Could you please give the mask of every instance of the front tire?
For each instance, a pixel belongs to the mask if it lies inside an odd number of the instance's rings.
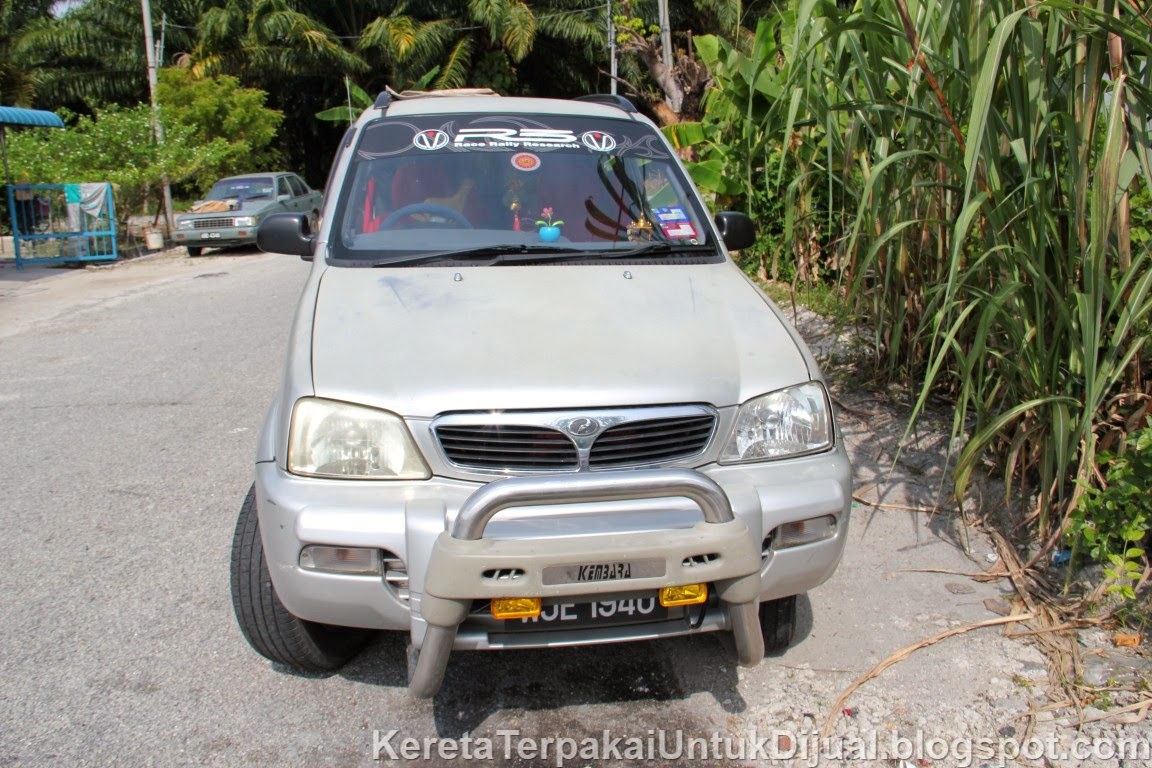
[[[770,654],[783,652],[789,647],[793,639],[795,629],[797,602],[796,595],[760,603],[759,614],[761,628],[764,638],[765,653]]]
[[[240,510],[232,546],[230,576],[233,607],[241,631],[253,649],[266,658],[299,672],[310,673],[330,672],[340,668],[359,651],[369,638],[369,630],[332,626],[303,620],[289,613],[278,597],[271,580],[261,541],[254,485],[249,491]]]
[[[186,250],[189,257],[195,257],[200,256],[203,250],[203,247],[197,246],[186,246]]]

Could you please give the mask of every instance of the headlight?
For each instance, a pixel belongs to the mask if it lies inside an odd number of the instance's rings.
[[[194,220],[190,219],[177,219],[177,229],[194,229]]]
[[[234,227],[252,227],[257,225],[258,218],[253,216],[234,217]]]
[[[392,413],[371,408],[317,398],[304,398],[296,402],[289,435],[287,468],[294,474],[321,477],[355,479],[428,479],[430,472],[402,420]]]
[[[740,407],[732,435],[720,456],[720,463],[731,463],[769,460],[822,451],[832,445],[833,429],[828,399],[823,386],[817,382],[809,382],[752,399]]]

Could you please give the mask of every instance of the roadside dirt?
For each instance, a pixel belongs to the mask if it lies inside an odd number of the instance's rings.
[[[906,398],[870,391],[856,383],[856,359],[866,344],[805,309],[789,313],[825,369],[856,473],[852,547],[858,553],[896,546],[879,577],[895,586],[875,608],[902,628],[907,644],[890,645],[876,665],[841,688],[820,725],[821,734],[859,735],[859,715],[869,712],[899,733],[961,744],[935,764],[1003,764],[1075,766],[1152,765],[1152,725],[1145,719],[1152,704],[1152,667],[1146,642],[1138,648],[1116,647],[1118,634],[1105,624],[1068,628],[1063,615],[1041,595],[1028,593],[1020,569],[1028,553],[1015,550],[983,521],[1007,517],[1003,478],[984,475],[973,480],[961,515],[950,481],[950,458],[958,447],[950,438],[952,411],[931,406],[909,434]],[[916,663],[916,656],[937,660],[922,669],[921,688],[910,688],[900,680],[899,665]],[[983,741],[992,740],[982,759],[964,760],[963,751]],[[894,602],[906,598],[921,599],[910,622]],[[1045,561],[1035,566],[1059,585],[1067,574]],[[910,587],[932,583],[940,587],[934,596]],[[977,694],[964,703],[965,694],[980,680]]]
[[[73,313],[124,300],[140,293],[157,289],[173,281],[218,272],[223,264],[239,255],[243,258],[283,258],[249,251],[239,252],[225,252],[193,259],[188,257],[183,247],[172,247],[129,260],[83,266],[57,265],[30,265],[19,271],[12,262],[0,262],[0,339],[21,333],[31,327],[63,317]]]

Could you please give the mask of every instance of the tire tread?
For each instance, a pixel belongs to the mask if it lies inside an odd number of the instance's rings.
[[[761,628],[764,637],[765,653],[770,654],[783,652],[791,645],[795,631],[797,600],[795,595],[761,603],[759,613]]]
[[[263,656],[298,671],[310,673],[330,672],[343,666],[367,640],[368,630],[327,626],[303,620],[289,613],[277,596],[265,561],[253,486],[248,492],[241,508],[234,534],[230,561],[231,593],[234,611],[242,633],[253,649]]]

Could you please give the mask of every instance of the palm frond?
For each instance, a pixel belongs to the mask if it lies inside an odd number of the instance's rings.
[[[461,37],[449,52],[442,65],[441,73],[435,82],[436,88],[458,88],[466,86],[473,52],[473,42],[471,37]]]

